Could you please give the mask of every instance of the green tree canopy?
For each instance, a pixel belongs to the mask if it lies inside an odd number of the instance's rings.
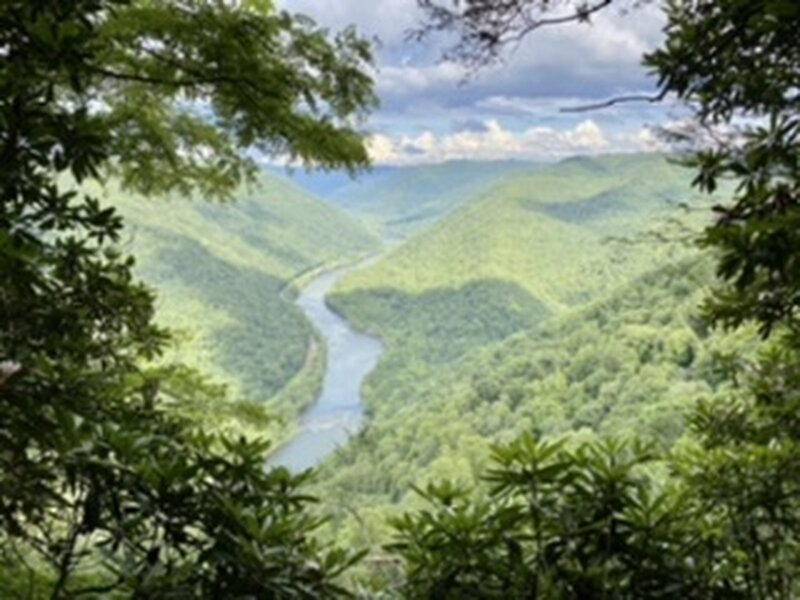
[[[724,180],[736,183],[732,197],[716,206],[714,221],[698,240],[715,258],[720,282],[705,304],[705,316],[713,323],[732,328],[753,322],[767,339],[756,361],[732,357],[719,361],[724,376],[736,389],[724,402],[700,402],[689,417],[695,446],[656,458],[670,472],[665,478],[647,464],[652,458],[613,441],[569,450],[525,437],[495,450],[495,467],[487,474],[492,493],[477,501],[444,482],[422,492],[434,508],[398,519],[396,546],[406,564],[405,595],[410,598],[464,597],[579,598],[795,598],[800,592],[800,464],[798,318],[800,183],[800,106],[797,93],[800,88],[800,4],[790,0],[671,0],[664,3],[667,19],[665,42],[643,60],[658,75],[658,99],[673,94],[693,108],[699,130],[712,133],[717,142],[682,158],[696,173],[695,186],[710,193]],[[541,0],[420,2],[430,19],[422,31],[456,31],[457,41],[451,56],[475,65],[495,60],[503,48],[544,25],[587,20],[591,14],[612,4]]]
[[[267,0],[11,0],[0,5],[0,413],[0,596],[65,598],[117,594],[139,597],[316,597],[340,594],[332,578],[353,559],[341,551],[320,549],[310,534],[319,523],[304,512],[310,499],[297,490],[302,481],[283,471],[264,472],[265,443],[219,438],[199,433],[177,408],[169,390],[179,387],[166,373],[147,366],[162,350],[168,335],[153,325],[153,295],[132,277],[133,262],[115,247],[123,224],[113,208],[103,208],[85,184],[115,176],[129,189],[152,195],[170,192],[225,197],[253,171],[252,150],[293,159],[309,166],[359,168],[368,162],[357,122],[373,104],[370,45],[349,30],[334,37],[307,18],[280,12]]]

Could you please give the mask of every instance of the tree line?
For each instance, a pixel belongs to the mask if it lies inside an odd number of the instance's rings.
[[[9,0],[0,5],[0,571],[0,590],[5,597],[204,597],[315,598],[348,595],[339,577],[360,558],[358,552],[322,544],[314,534],[321,521],[308,511],[307,476],[263,469],[268,443],[208,433],[174,408],[166,375],[148,368],[169,336],[153,323],[153,294],[132,276],[133,261],[116,247],[123,221],[88,192],[65,190],[59,177],[67,174],[79,184],[115,176],[126,188],[151,195],[173,192],[224,196],[255,171],[246,149],[291,156],[312,166],[358,168],[369,162],[357,121],[375,104],[370,76],[371,46],[349,29],[334,37],[311,21],[277,11],[268,0],[228,3],[205,0]],[[572,448],[526,436],[495,448],[486,496],[468,497],[445,481],[420,490],[433,506],[397,519],[394,550],[405,568],[396,592],[408,598],[609,598],[790,598],[797,595],[800,464],[798,460],[798,213],[798,97],[800,6],[791,0],[698,0],[667,3],[666,41],[644,61],[659,77],[659,96],[671,94],[691,106],[700,126],[712,128],[746,116],[752,124],[721,144],[699,149],[686,159],[700,191],[713,191],[723,179],[736,182],[735,192],[715,208],[716,219],[699,241],[715,262],[720,284],[703,305],[708,322],[733,329],[754,323],[766,341],[754,361],[731,359],[725,376],[735,389],[721,401],[698,404],[691,417],[694,447],[665,456],[633,442],[599,441]],[[573,6],[563,20],[585,21],[607,5],[536,0],[439,4],[424,0],[436,27],[455,27],[467,49],[495,52],[498,43],[555,20],[552,10]],[[655,459],[667,465],[668,477],[652,478],[646,465]],[[212,121],[195,111],[198,104],[213,109]]]

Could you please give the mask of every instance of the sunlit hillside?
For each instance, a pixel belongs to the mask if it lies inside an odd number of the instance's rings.
[[[377,371],[366,397],[372,418],[366,430],[325,464],[320,475],[319,493],[339,508],[333,529],[337,538],[360,544],[379,544],[390,536],[387,518],[423,503],[413,488],[445,477],[468,487],[477,485],[488,466],[490,445],[528,432],[541,437],[565,436],[584,441],[601,435],[623,439],[635,436],[654,443],[656,448],[668,448],[686,433],[686,416],[698,400],[725,397],[731,387],[715,366],[716,353],[749,347],[755,338],[751,330],[732,335],[713,334],[696,313],[706,288],[713,279],[709,263],[696,256],[662,266],[640,276],[581,308],[568,310],[506,340],[467,352],[462,359],[434,371],[416,369],[400,362],[394,371]]]
[[[323,347],[313,340],[313,330],[301,310],[293,304],[290,283],[303,273],[353,260],[376,249],[377,241],[350,217],[277,176],[264,174],[254,186],[241,189],[234,201],[222,204],[187,200],[149,201],[112,191],[109,199],[121,208],[126,220],[126,247],[136,255],[138,273],[158,290],[158,321],[178,331],[178,343],[172,358],[188,363],[230,385],[234,395],[260,401],[270,399],[298,378],[303,390],[291,400],[303,403],[310,401],[315,389],[307,379],[318,380],[321,375]]]
[[[468,203],[505,180],[533,168],[532,164],[512,161],[476,162],[468,161],[453,161],[444,163],[380,170],[373,175],[357,179],[332,191],[328,197],[332,202],[364,220],[385,237],[402,239],[424,228],[459,207]]]
[[[686,254],[687,246],[652,234],[658,232],[677,238],[687,233],[673,221],[698,222],[678,206],[692,198],[686,171],[667,162],[666,157],[642,155],[571,159],[552,166],[531,169],[498,186],[409,240],[375,265],[343,278],[329,302],[361,328],[377,333],[385,339],[390,347],[382,363],[368,381],[368,393],[383,397],[400,393],[404,379],[413,379],[480,346],[501,340],[517,331],[528,329],[545,319],[603,296],[643,273]]]
[[[678,204],[690,199],[687,171],[668,163],[663,156],[638,155],[595,158],[576,158],[548,167],[530,168],[493,186],[463,208],[412,239],[379,263],[344,280],[337,290],[342,293],[371,287],[378,280],[383,287],[417,293],[437,288],[457,287],[473,281],[496,279],[514,282],[555,311],[577,303],[598,291],[611,289],[638,268],[647,268],[651,257],[619,247],[611,239],[637,235],[657,226],[654,217],[682,217]]]

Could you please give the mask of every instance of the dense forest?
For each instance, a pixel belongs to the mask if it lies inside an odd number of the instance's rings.
[[[638,275],[692,253],[687,244],[679,243],[703,222],[702,203],[687,190],[685,171],[657,155],[627,155],[597,159],[570,159],[553,166],[528,168],[409,240],[374,265],[346,277],[328,298],[331,305],[362,329],[376,333],[388,343],[388,354],[367,382],[367,397],[379,399],[382,406],[403,404],[410,396],[403,388],[404,382],[418,380],[474,350],[602,297]],[[691,202],[698,211],[687,214],[680,206]]]
[[[228,387],[228,397],[259,402],[274,418],[272,427],[262,432],[274,439],[285,436],[301,409],[309,404],[318,391],[324,367],[324,350],[308,320],[292,301],[298,280],[310,273],[353,261],[377,249],[378,242],[357,222],[277,176],[264,173],[257,182],[243,185],[231,201],[213,204],[197,199],[146,200],[125,195],[115,188],[106,192],[107,202],[117,207],[126,221],[125,244],[137,258],[136,272],[158,291],[157,321],[177,334],[174,346],[164,359],[166,363],[179,363],[195,368]]]
[[[619,97],[581,111],[628,102],[675,102],[691,116],[680,131],[663,132],[671,152],[576,156],[556,161],[455,161],[378,169],[358,180],[372,162],[366,120],[378,106],[375,43],[351,28],[335,31],[262,0],[7,0],[0,10],[0,597],[61,600],[105,598],[710,599],[788,600],[800,596],[800,232],[799,5],[792,0],[665,1],[663,41],[641,58],[656,79],[656,95]],[[361,388],[366,425],[314,469],[298,473],[268,462],[328,381],[326,364],[336,336],[315,328],[296,300],[311,278],[346,266],[326,305],[354,327],[381,339],[384,354]],[[442,35],[446,59],[474,74],[497,65],[519,42],[545,26],[583,27],[613,3],[539,0],[418,0],[420,26],[405,36],[418,44]],[[275,164],[309,170],[296,178]]]
[[[404,506],[420,504],[412,487],[446,477],[467,486],[476,486],[488,466],[491,444],[510,441],[524,432],[547,438],[564,436],[583,441],[605,436],[625,438],[638,437],[666,450],[683,438],[690,410],[699,399],[724,398],[731,386],[720,371],[719,355],[737,350],[747,353],[755,338],[753,330],[730,335],[713,335],[696,313],[712,273],[708,262],[695,256],[664,265],[633,279],[605,296],[494,343],[480,345],[443,369],[422,372],[412,364],[399,371],[377,370],[366,395],[373,416],[367,429],[320,470],[320,495],[340,507],[348,532],[336,528],[337,536],[349,535],[359,544],[386,542],[391,534],[387,519]],[[391,367],[391,355],[384,360]]]

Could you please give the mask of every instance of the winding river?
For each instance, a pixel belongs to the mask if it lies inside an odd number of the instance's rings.
[[[363,379],[376,365],[382,350],[382,343],[376,338],[356,331],[341,317],[329,309],[325,302],[325,297],[339,279],[353,269],[347,268],[325,273],[313,280],[303,291],[296,302],[324,338],[327,348],[327,364],[321,392],[315,403],[301,415],[297,433],[291,440],[276,450],[269,460],[269,464],[284,466],[295,472],[313,467],[361,428],[364,418],[364,411],[360,395],[360,389]]]

